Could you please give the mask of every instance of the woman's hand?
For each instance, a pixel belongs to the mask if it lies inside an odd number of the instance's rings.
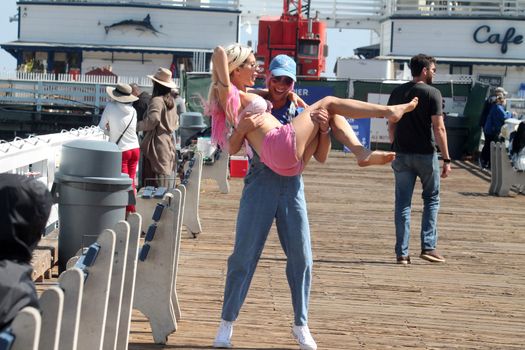
[[[308,107],[308,106],[304,100],[298,95],[293,91],[290,91],[288,94],[288,100],[290,100],[296,107],[300,107],[304,108]]]
[[[310,112],[310,116],[313,122],[319,124],[320,133],[327,134],[330,128],[329,121],[329,115],[327,110],[323,108],[319,108]]]

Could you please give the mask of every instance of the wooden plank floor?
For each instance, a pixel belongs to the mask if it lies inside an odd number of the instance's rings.
[[[420,247],[419,231],[421,212],[419,183],[414,197],[411,246],[412,264],[406,267],[395,264],[393,213],[393,175],[390,166],[358,169],[352,156],[333,151],[326,165],[312,162],[304,174],[312,235],[314,266],[309,325],[320,349],[522,349],[525,345],[525,235],[524,224],[525,196],[516,194],[503,198],[488,196],[489,178],[470,163],[454,162],[452,176],[442,182],[442,202],[439,220],[439,250],[448,258],[445,264],[432,264],[418,258]],[[183,314],[177,332],[171,335],[167,346],[154,345],[147,320],[135,311],[129,349],[208,349],[212,343],[219,320],[226,268],[226,260],[232,249],[235,219],[243,180],[231,179],[231,194],[220,194],[215,183],[210,180],[203,181],[200,213],[204,232],[195,240],[186,233],[183,238],[177,289]],[[298,349],[290,333],[293,318],[288,286],[285,277],[285,259],[273,227],[247,299],[234,330],[233,343],[237,349]]]

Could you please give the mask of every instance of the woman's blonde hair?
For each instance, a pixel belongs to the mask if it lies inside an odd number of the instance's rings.
[[[227,56],[228,64],[228,71],[230,74],[237,68],[241,66],[245,63],[248,58],[253,52],[252,48],[237,43],[228,45],[224,50]],[[216,93],[215,95],[214,87],[218,82],[218,77],[213,69],[211,80],[212,82],[209,89],[208,96],[208,105],[216,104],[218,103]],[[230,122],[233,122],[233,116],[235,116],[238,111],[229,110],[231,111],[225,111],[228,118]]]
[[[232,71],[241,66],[245,63],[248,58],[253,52],[252,48],[237,43],[229,45],[225,48],[225,52],[227,56],[228,62],[228,69],[229,73],[234,72]]]
[[[208,102],[204,112],[212,117],[212,140],[220,145],[224,150],[226,146],[227,134],[229,127],[235,125],[236,119],[240,105],[239,91],[233,85],[227,100],[226,111],[220,105],[215,90],[216,84],[221,84],[215,71],[213,69],[211,80],[212,82],[208,94]],[[225,52],[228,60],[228,72],[230,74],[237,68],[243,65],[253,52],[252,48],[235,43],[230,45],[225,48]]]

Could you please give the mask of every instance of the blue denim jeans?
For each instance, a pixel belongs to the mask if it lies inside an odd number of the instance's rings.
[[[411,210],[412,199],[416,178],[419,177],[422,184],[422,197],[424,205],[421,226],[421,250],[428,250],[435,249],[438,237],[437,226],[437,219],[440,200],[439,196],[440,186],[440,169],[437,154],[415,154],[397,153],[395,159],[392,163],[395,177],[395,217],[396,237],[395,252],[397,256],[409,256],[409,250]]]
[[[295,325],[306,325],[311,281],[312,258],[309,225],[308,221],[302,176],[286,177],[276,174],[260,162],[252,162],[249,172],[244,180],[245,184],[242,195],[237,220],[235,243],[233,253],[229,258],[222,312],[222,320],[233,321],[237,319],[241,307],[245,299],[259,259],[272,224],[275,218],[280,242],[287,258],[286,273],[291,292]]]

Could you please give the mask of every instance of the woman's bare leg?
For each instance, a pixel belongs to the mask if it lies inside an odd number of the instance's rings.
[[[383,117],[388,118],[390,122],[397,122],[404,114],[413,110],[417,106],[418,100],[416,96],[411,102],[404,104],[388,106],[370,103],[352,99],[346,99],[329,96],[320,100],[311,106],[312,109],[321,108],[327,109],[329,113],[333,115],[338,114],[350,118],[360,118]]]
[[[309,160],[311,156],[315,153],[316,146],[315,144],[315,149],[311,144],[317,140],[319,129],[319,125],[312,121],[310,114],[311,108],[307,108],[300,113],[297,117],[293,118],[291,122],[294,128],[296,136],[296,148],[297,158],[302,159],[305,161]]]
[[[358,139],[353,129],[346,119],[339,115],[335,115],[330,122],[330,125],[332,129],[332,133],[337,140],[349,148],[351,152],[355,155],[359,166],[363,167],[371,165],[382,165],[392,161],[395,157],[395,152],[372,151],[364,147]]]
[[[319,142],[319,134],[317,134],[317,135],[310,143],[306,145],[303,156],[303,161],[304,167],[305,167],[314,155],[317,149]]]
[[[304,154],[307,147],[317,136],[319,130],[319,126],[313,122],[310,116],[310,111],[319,108],[325,108],[331,116],[340,115],[351,118],[388,117],[389,121],[396,122],[406,113],[413,110],[417,105],[419,99],[415,98],[410,102],[405,104],[387,106],[350,99],[345,99],[329,96],[322,99],[300,113],[297,117],[292,120],[296,135],[296,152],[298,158],[305,159]],[[349,126],[345,119],[346,126]]]

